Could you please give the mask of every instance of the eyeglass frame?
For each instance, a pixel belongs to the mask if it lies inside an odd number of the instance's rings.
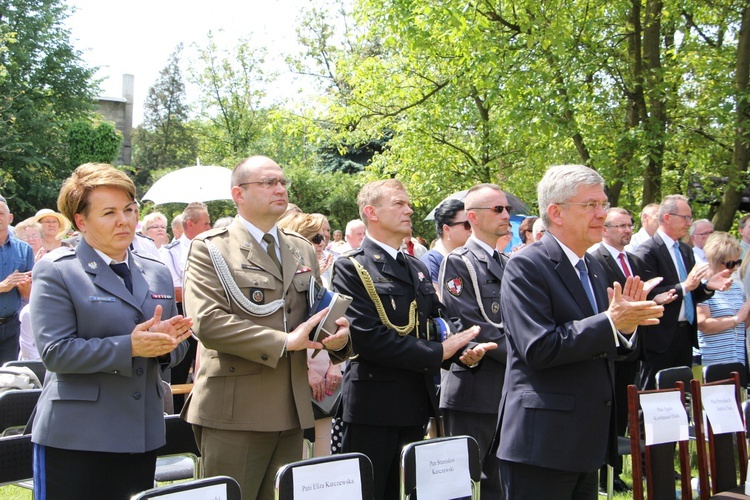
[[[467,211],[472,210],[486,209],[498,214],[503,214],[506,210],[509,215],[513,213],[514,209],[512,206],[508,205],[502,206],[504,205],[497,205],[489,207],[478,207],[466,208]]]
[[[451,227],[463,224],[464,229],[468,231],[471,230],[471,224],[469,220],[466,220],[462,221],[457,221],[444,224],[450,227]]]
[[[240,183],[236,186],[243,187],[247,185],[254,184],[258,184],[262,187],[267,189],[274,188],[279,184],[285,188],[289,188],[292,182],[285,178],[281,177],[272,177],[270,178],[266,178],[259,181],[248,181]]]
[[[563,206],[566,205],[575,205],[582,206],[583,210],[588,213],[594,213],[600,208],[606,212],[611,206],[611,202],[588,201],[590,202],[559,202],[554,204]]]
[[[691,215],[684,215],[673,213],[667,213],[667,215],[679,217],[683,219],[685,223],[689,224],[693,222],[693,216]]]
[[[161,229],[166,230],[167,228],[167,226],[166,225],[162,226],[157,225],[154,225],[144,228],[144,231],[147,231],[151,229]]]
[[[629,224],[626,223],[622,224],[608,224],[604,224],[605,227],[618,229],[625,228],[634,229],[635,225],[631,223]]]
[[[714,233],[714,229],[710,231],[701,233],[694,233],[693,236],[698,236],[702,237],[704,236],[708,236]]]

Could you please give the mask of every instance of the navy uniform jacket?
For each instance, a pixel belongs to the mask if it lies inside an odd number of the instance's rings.
[[[670,303],[664,305],[664,313],[658,325],[643,327],[643,334],[639,335],[645,352],[652,351],[658,353],[664,353],[672,342],[678,322],[679,314],[684,298],[684,293],[679,276],[671,256],[673,249],[666,246],[660,235],[657,231],[650,240],[646,241],[638,247],[636,254],[643,262],[643,273],[640,278],[646,280],[659,276],[663,277],[662,282],[649,293],[649,298],[668,290],[675,289],[678,298]],[[697,318],[696,309],[697,304],[710,298],[714,293],[707,289],[705,284],[701,283],[692,293],[694,318]],[[688,245],[680,243],[679,248],[687,274],[695,266],[694,254]],[[698,347],[697,336],[697,320],[691,325],[692,341],[693,347]]]
[[[184,341],[170,354],[168,363],[160,364],[156,358],[132,357],[131,333],[135,326],[151,318],[157,305],[163,306],[162,319],[177,315],[171,276],[162,262],[128,252],[128,262],[132,277],[133,293],[129,293],[122,281],[84,239],[76,248],[59,248],[34,265],[32,292],[30,302],[34,337],[47,373],[33,426],[32,441],[41,445],[74,450],[126,453],[138,453],[157,449],[165,443],[162,371],[178,363],[188,348]]]
[[[426,324],[430,317],[442,314],[443,310],[425,264],[413,257],[408,256],[413,276],[408,276],[394,259],[367,236],[360,247],[342,256],[335,262],[332,282],[334,291],[354,297],[345,317],[349,320],[354,356],[344,377],[343,390],[343,418],[345,422],[381,426],[416,426],[425,425],[437,404],[434,380],[441,367],[443,351],[440,343],[424,339]],[[409,305],[416,298],[417,302],[420,339],[413,333],[401,336],[383,324],[349,256],[357,260],[369,273],[391,324],[402,326],[408,324]]]
[[[470,238],[464,247],[458,248],[446,257],[441,266],[440,285],[442,289],[442,301],[451,317],[460,317],[464,329],[477,324],[481,329],[480,334],[475,338],[475,342],[497,342],[498,348],[487,352],[478,370],[472,371],[461,365],[453,364],[441,374],[440,407],[474,413],[497,414],[502,392],[507,353],[503,330],[487,321],[480,311],[473,283],[462,257],[468,258],[476,273],[479,290],[480,300],[488,319],[497,324],[502,322],[502,314],[500,303],[501,286],[507,255],[501,254],[501,264],[494,260],[474,239]]]
[[[614,459],[616,452],[616,436],[613,394],[613,364],[617,351],[610,322],[604,312],[609,304],[601,265],[587,254],[585,259],[598,309],[593,310],[577,274],[558,242],[550,234],[546,236],[514,255],[507,264],[502,285],[501,308],[505,311],[504,322],[508,354],[508,366],[501,406],[498,459],[571,472],[593,472],[604,464],[605,458]]]

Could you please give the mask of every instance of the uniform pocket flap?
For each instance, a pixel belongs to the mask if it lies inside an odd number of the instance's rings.
[[[522,394],[522,405],[524,408],[537,409],[566,411],[573,411],[575,407],[575,397],[570,395],[560,394],[538,393],[527,391]]]
[[[271,274],[256,270],[236,269],[234,273],[234,278],[237,284],[241,288],[250,288],[275,289],[275,279]]]

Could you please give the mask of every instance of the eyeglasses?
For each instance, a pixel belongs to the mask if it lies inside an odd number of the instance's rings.
[[[686,223],[692,223],[693,219],[693,217],[689,215],[684,215],[672,213],[668,213],[668,215],[673,216],[679,217],[683,219]]]
[[[604,224],[605,227],[607,227],[619,229],[629,229],[633,230],[634,226],[633,224]]]
[[[723,265],[728,269],[735,269],[733,268],[740,266],[742,263],[742,261],[743,260],[739,259],[737,260],[724,262]]]
[[[610,208],[611,204],[608,202],[597,202],[591,201],[589,202],[565,202],[555,203],[558,205],[575,205],[582,206],[584,211],[587,212],[593,213],[600,209],[606,211]]]
[[[496,213],[501,214],[505,211],[510,215],[513,211],[513,207],[511,206],[495,205],[497,206],[487,207],[479,207],[467,208],[467,210],[474,210],[485,209],[490,210]]]
[[[144,230],[156,229],[160,229],[165,230],[167,226],[163,225],[153,225],[148,227]]]
[[[42,219],[40,222],[43,224],[59,224],[59,223],[58,219],[54,218],[52,219]]]
[[[244,182],[237,185],[240,187],[251,184],[258,184],[265,188],[272,188],[279,184],[283,187],[286,188],[290,186],[291,182],[285,178],[280,178],[275,177],[271,178],[267,178],[259,181],[252,181]]]
[[[706,231],[708,232],[699,233],[695,233],[694,236],[701,236],[699,237],[707,236],[713,234],[714,231]]]
[[[463,220],[465,221],[460,221],[448,223],[445,225],[451,226],[451,227],[459,225],[463,225],[464,229],[468,231],[471,230],[471,225],[469,221],[467,220]]]
[[[317,244],[315,245],[319,244],[324,241],[325,237],[321,234],[317,234],[312,238],[311,239],[312,243]]]

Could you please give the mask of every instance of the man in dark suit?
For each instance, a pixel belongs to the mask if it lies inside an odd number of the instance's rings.
[[[494,249],[498,238],[510,231],[510,208],[505,195],[498,185],[490,184],[479,184],[468,191],[465,201],[467,216],[473,231],[464,246],[456,249],[443,260],[439,281],[441,288],[442,300],[451,317],[459,317],[463,325],[479,325],[481,330],[477,340],[483,342],[496,342],[499,349],[489,351],[476,373],[454,363],[441,373],[440,408],[442,412],[445,434],[450,435],[470,435],[477,440],[482,460],[483,479],[481,485],[481,496],[487,498],[499,498],[501,494],[497,462],[490,450],[496,426],[505,370],[506,353],[500,304],[500,288],[507,257]]]
[[[613,362],[619,351],[632,348],[630,336],[639,324],[657,323],[663,308],[645,299],[643,285],[638,278],[628,278],[624,288],[615,282],[611,301],[603,280],[605,273],[600,264],[586,253],[587,248],[600,240],[608,204],[601,176],[584,165],[564,165],[550,168],[538,186],[539,207],[548,229],[544,237],[509,259],[503,278],[501,302],[508,353],[506,375],[499,420],[499,444],[500,474],[507,499],[597,499],[597,470],[608,460],[611,464],[616,452],[616,438],[613,378]]]
[[[710,277],[706,283],[701,282],[708,272],[708,263],[695,265],[694,254],[688,245],[680,241],[687,233],[692,223],[692,212],[687,198],[681,195],[669,195],[662,201],[659,211],[659,228],[650,240],[638,247],[636,254],[643,262],[642,279],[647,280],[657,276],[663,277],[663,281],[651,291],[650,296],[672,289],[676,291],[677,299],[665,306],[664,317],[660,324],[644,329],[642,340],[643,361],[641,365],[639,386],[643,389],[654,389],[656,372],[663,369],[678,366],[692,366],[692,347],[698,347],[697,338],[696,304],[710,298],[715,290],[726,290],[731,283],[730,270],[725,270]]]
[[[420,260],[398,251],[404,237],[411,234],[411,208],[408,195],[397,179],[367,183],[358,193],[358,205],[361,218],[366,223],[368,234],[361,246],[335,261],[332,283],[335,291],[354,297],[346,315],[350,322],[351,337],[355,354],[344,377],[343,390],[343,419],[346,423],[342,446],[343,452],[362,452],[369,457],[374,467],[375,500],[399,498],[399,453],[404,445],[424,439],[426,423],[437,408],[434,379],[444,361],[451,360],[470,366],[476,364],[493,344],[482,344],[464,351],[464,346],[480,332],[478,326],[450,336],[441,343],[431,330],[431,317],[448,317],[438,299],[427,268]]]

